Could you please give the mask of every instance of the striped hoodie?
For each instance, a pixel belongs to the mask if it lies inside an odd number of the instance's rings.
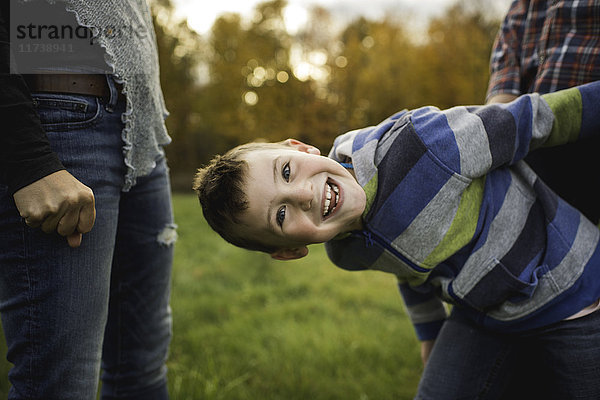
[[[326,243],[327,253],[335,265],[348,270],[376,269],[395,274],[409,315],[420,340],[434,339],[446,316],[445,302],[450,303],[477,323],[498,331],[517,332],[557,322],[579,311],[600,298],[600,231],[579,212],[552,192],[522,160],[528,152],[542,146],[552,146],[600,134],[600,81],[545,95],[527,94],[508,104],[481,106],[461,106],[442,111],[432,106],[399,112],[376,126],[349,132],[336,138],[329,157],[340,162],[352,162],[357,180],[367,194],[367,205],[363,215],[364,229]],[[596,171],[581,171],[591,176],[590,185],[598,185],[600,168]]]

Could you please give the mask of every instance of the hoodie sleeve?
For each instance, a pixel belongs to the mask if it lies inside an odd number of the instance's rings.
[[[576,141],[590,137],[600,135],[600,81],[596,81],[588,84],[547,94],[541,96],[543,100],[548,104],[554,116],[554,122],[551,130],[543,144],[544,147],[554,146]]]
[[[419,292],[406,283],[399,283],[399,289],[405,305],[407,313],[414,327],[418,339],[422,341],[428,340],[432,340],[436,338],[447,316],[446,308],[443,302],[432,292]]]
[[[544,95],[534,93],[521,96],[512,102],[505,104],[494,104],[483,106],[461,106],[442,111],[433,107],[425,107],[413,111],[411,118],[415,130],[428,149],[454,172],[469,178],[481,177],[495,168],[513,164],[522,159],[532,150],[544,146],[553,146],[600,134],[600,119],[596,117],[600,111],[600,81]]]
[[[446,318],[446,309],[444,303],[436,296],[431,287],[422,285],[418,289],[414,288],[407,283],[399,280],[398,287],[404,302],[406,311],[414,327],[418,340],[434,340]],[[358,235],[351,235],[345,238],[334,240],[325,243],[325,248],[331,261],[340,268],[351,271],[357,271],[369,269],[368,265],[374,265],[375,261],[380,258],[381,253],[376,246],[365,246],[365,238]]]

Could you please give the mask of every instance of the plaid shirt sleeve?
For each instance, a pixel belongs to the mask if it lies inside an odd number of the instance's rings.
[[[597,19],[600,14],[600,2],[596,0],[559,0],[551,2],[543,0],[514,0],[498,32],[491,56],[490,65],[491,75],[486,99],[501,93],[518,95],[533,92],[546,93],[582,84],[600,79],[600,24]]]
[[[490,63],[490,78],[486,98],[486,100],[498,94],[510,94],[519,95],[521,92],[521,72],[520,62],[521,56],[521,49],[527,16],[529,0],[514,0],[497,34],[492,51]]]

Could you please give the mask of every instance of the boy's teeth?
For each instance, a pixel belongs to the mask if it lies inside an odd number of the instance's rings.
[[[329,208],[331,196],[331,188],[329,184],[326,184],[326,199],[324,203],[323,214],[323,216],[327,215]]]
[[[339,188],[332,183],[327,183],[326,186],[326,196],[325,194],[326,199],[324,203],[323,212],[323,216],[327,215],[335,209],[339,200]],[[335,199],[332,199],[332,194],[331,192],[332,188],[335,193]],[[330,205],[334,206],[330,209],[329,210]]]

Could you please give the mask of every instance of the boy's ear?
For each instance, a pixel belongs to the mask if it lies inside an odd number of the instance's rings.
[[[306,152],[304,153],[319,155],[321,154],[319,149],[311,145],[306,144],[300,141],[295,139],[290,138],[280,142],[285,145],[293,148],[299,151]]]
[[[284,261],[298,259],[303,257],[307,255],[309,251],[307,247],[303,246],[304,247],[294,248],[280,249],[270,254],[273,259]]]

